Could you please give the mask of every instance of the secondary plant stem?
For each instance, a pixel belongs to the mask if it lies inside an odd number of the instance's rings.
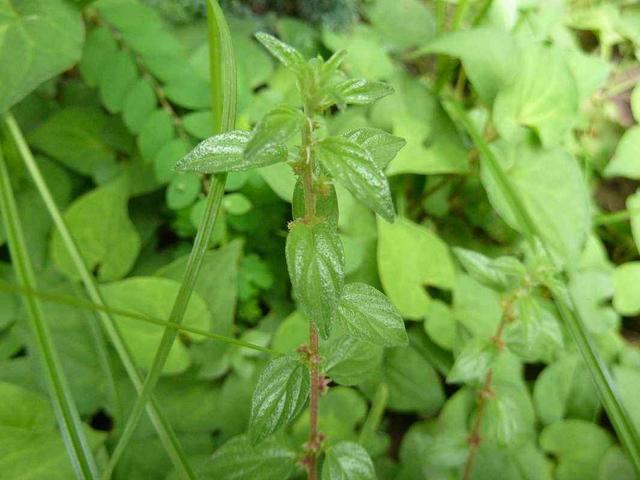
[[[487,401],[494,397],[495,393],[492,388],[493,384],[493,369],[491,368],[487,373],[481,389],[477,393],[477,405],[476,414],[468,441],[470,447],[464,469],[463,480],[468,480],[471,476],[477,455],[482,440],[480,433],[484,416],[486,409]],[[515,294],[507,296],[502,303],[503,312],[500,322],[492,339],[500,353],[504,348],[504,342],[502,338],[506,325],[515,319],[513,311],[513,305],[518,296],[518,290]]]

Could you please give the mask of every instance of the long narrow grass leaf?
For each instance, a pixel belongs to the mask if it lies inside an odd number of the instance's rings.
[[[98,304],[72,296],[49,292],[31,289],[0,280],[0,291],[7,292],[36,297],[47,302],[71,306],[77,308],[97,312],[102,312],[130,319],[142,321],[147,323],[175,329],[179,331],[200,335],[207,338],[220,341],[229,344],[275,355],[281,355],[282,353],[271,349],[235,338],[214,333],[206,330],[188,326],[175,324],[162,319],[149,316],[133,311]]]
[[[615,383],[606,364],[602,358],[571,298],[566,292],[567,279],[563,278],[562,292],[554,292],[554,301],[586,364],[599,394],[600,399],[621,442],[627,451],[636,471],[640,476],[640,436],[633,422],[623,404]],[[551,256],[537,225],[530,216],[522,200],[513,187],[495,155],[461,105],[457,101],[449,100],[444,103],[453,112],[469,135],[479,151],[482,159],[499,187],[503,196],[509,204],[528,242],[535,247],[535,240],[541,241],[551,262]]]
[[[217,1],[209,0],[207,5],[209,36],[211,91],[214,133],[221,133],[232,130],[235,125],[236,99],[236,76],[235,59],[229,30],[223,13]],[[226,178],[226,172],[212,177],[202,222],[198,229],[180,288],[169,317],[170,323],[181,324],[206,253],[222,200]],[[141,417],[142,412],[160,376],[177,335],[177,329],[166,327],[153,360],[142,391],[136,400],[121,437],[112,454],[107,471],[107,475],[116,465],[131,439]]]
[[[98,478],[98,471],[78,412],[62,368],[49,328],[45,321],[42,308],[38,301],[32,297],[25,297],[24,302],[35,347],[53,406],[69,457],[74,468],[77,478],[84,479]],[[18,282],[30,288],[36,288],[36,281],[26,244],[22,226],[4,158],[0,149],[0,211],[2,215],[12,262]]]
[[[96,281],[88,269],[72,236],[53,198],[51,193],[15,119],[9,113],[5,118],[5,122],[13,140],[51,217],[80,276],[81,280],[90,299],[97,305],[106,306]],[[147,407],[149,417],[165,449],[176,469],[185,478],[194,479],[195,477],[177,438],[170,425],[160,410],[156,400],[152,397]],[[113,318],[107,312],[98,312],[103,327],[136,391],[141,392],[143,383],[143,377],[134,360]]]

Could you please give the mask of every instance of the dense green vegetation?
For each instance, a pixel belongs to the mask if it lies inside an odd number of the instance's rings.
[[[632,480],[640,477],[640,189],[640,65],[640,8],[631,2],[464,0],[227,0],[41,0],[0,0],[0,479],[224,479]]]

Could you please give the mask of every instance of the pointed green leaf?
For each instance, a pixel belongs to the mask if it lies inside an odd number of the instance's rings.
[[[176,164],[176,171],[192,171],[202,173],[212,173],[236,171],[242,171],[260,167],[268,166],[286,159],[286,150],[285,146],[271,144],[250,157],[243,154],[250,137],[250,132],[237,130],[216,135],[201,142],[187,155]]]
[[[483,381],[487,373],[492,366],[497,355],[497,351],[495,347],[489,340],[481,339],[473,339],[466,344],[457,356],[453,366],[447,377],[447,383],[466,383],[474,381],[479,382]]]
[[[251,406],[251,414],[249,424],[249,437],[252,444],[258,443],[295,420],[307,404],[310,389],[309,376],[306,366],[294,356],[283,356],[269,361],[260,375],[252,397]]]
[[[260,43],[279,61],[285,66],[295,71],[299,69],[302,66],[307,64],[302,54],[293,47],[281,41],[273,36],[263,32],[259,32],[254,35]]]
[[[344,283],[344,253],[342,243],[334,226],[323,223],[311,225],[298,221],[293,225],[287,239],[286,250],[287,265],[293,288],[294,297],[305,315],[318,325],[320,333],[326,338],[330,329],[330,323],[338,304]]]
[[[383,170],[406,144],[406,140],[391,134],[381,129],[365,127],[350,131],[344,134],[345,137],[357,144],[369,152],[375,163]]]
[[[393,88],[386,83],[374,81],[370,81],[363,79],[348,79],[330,87],[330,94],[334,97],[338,104],[343,104],[364,105],[372,103],[394,92]]]
[[[403,319],[396,309],[386,297],[386,296],[371,286],[361,283],[353,283],[345,286],[336,312],[335,319],[343,328],[346,332],[355,337],[378,345],[390,347],[406,345],[408,341]]]
[[[491,264],[491,259],[478,252],[461,248],[453,248],[454,253],[464,268],[474,279],[483,284],[499,291],[503,290],[509,286],[507,276],[502,272],[494,268]]]
[[[259,156],[264,149],[273,149],[276,144],[283,144],[292,136],[300,130],[305,119],[304,115],[300,109],[285,106],[281,106],[266,114],[258,123],[253,131],[249,140],[245,148],[244,154],[247,159],[252,159]]]
[[[338,181],[342,184],[360,201],[380,215],[387,221],[393,221],[395,214],[388,181],[380,167],[374,162],[371,154],[362,147],[353,141],[343,137],[328,137],[314,145],[314,152],[325,169]]]
[[[282,439],[270,438],[257,445],[251,445],[246,436],[242,435],[232,438],[216,451],[201,471],[205,478],[214,478],[218,480],[285,480],[290,477],[294,470],[296,463],[296,453]]]
[[[374,465],[367,451],[360,445],[354,442],[348,441],[344,441],[334,445],[328,449],[322,468],[322,480],[376,480],[376,475]]]

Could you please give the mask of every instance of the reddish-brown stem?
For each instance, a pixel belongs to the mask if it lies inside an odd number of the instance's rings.
[[[310,321],[309,328],[309,338],[310,342],[309,349],[309,370],[311,391],[310,392],[310,419],[308,444],[309,450],[307,455],[308,480],[317,480],[317,457],[321,439],[318,428],[318,406],[319,398],[323,385],[322,379],[319,372],[319,344],[317,328],[314,321]]]
[[[468,480],[471,476],[477,455],[482,439],[480,433],[486,408],[487,401],[494,396],[493,385],[493,369],[489,369],[487,373],[481,389],[477,392],[477,404],[476,415],[468,438],[469,450],[463,473],[463,480]],[[518,291],[514,295],[508,296],[502,301],[502,314],[500,322],[492,338],[498,351],[502,351],[505,346],[502,338],[504,330],[507,324],[514,320],[513,305],[514,301],[518,298]]]

